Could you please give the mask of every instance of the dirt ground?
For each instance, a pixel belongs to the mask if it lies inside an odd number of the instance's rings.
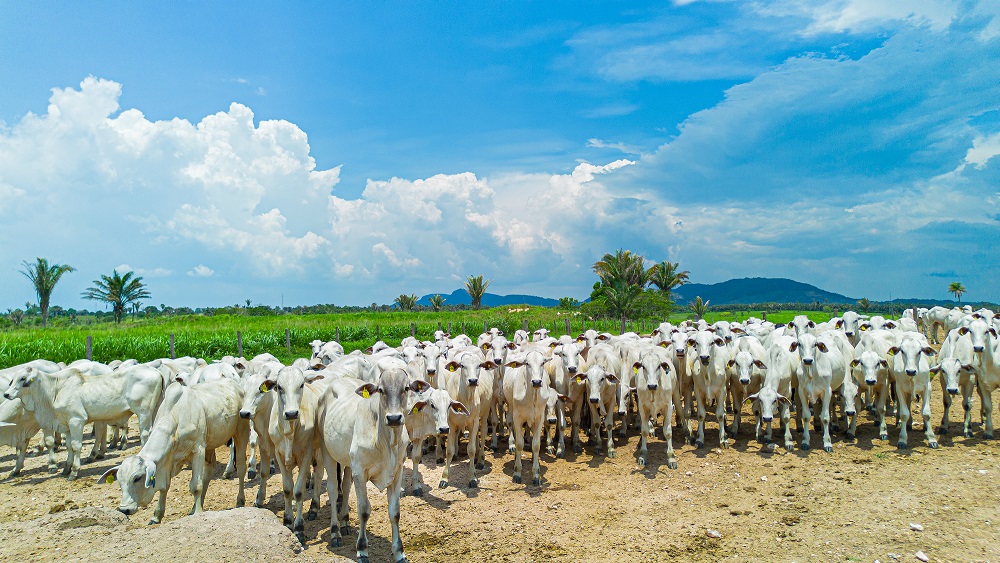
[[[639,438],[632,432],[614,460],[594,455],[592,447],[561,460],[542,453],[543,486],[539,487],[512,484],[513,455],[487,455],[487,469],[478,489],[469,489],[464,455],[452,471],[452,487],[436,488],[441,470],[427,454],[423,481],[432,488],[422,497],[403,498],[401,529],[408,560],[535,561],[655,561],[670,557],[685,561],[915,561],[920,550],[932,561],[1000,561],[1000,454],[997,441],[983,441],[977,398],[973,408],[975,438],[960,436],[961,403],[951,410],[952,433],[939,437],[941,448],[928,449],[918,421],[909,436],[909,450],[896,450],[897,431],[890,422],[888,443],[879,440],[871,417],[862,412],[856,443],[835,435],[833,453],[824,453],[814,433],[812,451],[772,449],[756,442],[746,417],[734,447],[719,450],[717,428],[710,414],[704,449],[691,447],[675,432],[678,470],[667,469],[664,441],[651,441],[649,466],[638,468],[634,453]],[[346,547],[329,550],[329,509],[325,499],[317,520],[306,523],[306,549],[296,554],[278,517],[256,509],[233,510],[236,481],[221,479],[222,465],[217,466],[205,505],[209,512],[198,520],[186,517],[192,503],[187,487],[190,474],[186,469],[173,483],[163,525],[147,528],[152,506],[127,519],[116,512],[121,493],[117,485],[98,484],[95,478],[121,458],[116,451],[110,458],[84,466],[78,482],[45,472],[44,456],[30,457],[21,476],[0,482],[0,560],[19,560],[26,556],[89,560],[145,559],[155,552],[160,560],[325,560],[354,557],[354,534],[345,539]],[[369,534],[372,561],[391,560],[385,495],[369,487],[374,508]],[[273,515],[282,511],[280,476],[271,476],[267,508]],[[932,421],[939,422],[942,410],[940,388],[935,380]],[[13,449],[0,449],[0,469],[6,473],[13,465]],[[247,502],[253,502],[257,480],[248,485]],[[127,454],[140,449],[134,433]]]

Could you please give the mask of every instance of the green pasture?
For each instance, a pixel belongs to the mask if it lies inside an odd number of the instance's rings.
[[[188,315],[127,321],[118,326],[109,323],[41,328],[16,328],[0,331],[0,369],[39,358],[68,362],[85,357],[86,338],[92,336],[94,360],[108,362],[112,360],[134,358],[142,362],[169,356],[169,335],[174,334],[175,356],[193,356],[211,359],[237,354],[237,330],[241,333],[244,357],[249,357],[268,351],[284,361],[310,355],[309,342],[317,339],[327,341],[335,339],[337,335],[347,351],[365,348],[380,339],[394,346],[414,329],[418,338],[428,341],[438,327],[456,334],[463,331],[474,338],[487,326],[499,328],[509,335],[526,324],[531,331],[545,326],[557,336],[565,333],[568,318],[572,335],[591,328],[618,334],[622,322],[610,319],[588,319],[571,311],[531,306],[528,311],[508,312],[518,307],[497,307],[478,311],[416,312],[372,312],[317,315],[285,315],[263,316],[223,315],[212,316]],[[767,319],[777,323],[789,322],[796,314],[805,314],[817,322],[828,320],[831,313],[813,311],[782,311],[768,313]],[[740,321],[750,316],[762,317],[762,312],[709,312],[705,317],[710,323],[719,320]],[[663,319],[646,319],[627,322],[626,330],[649,333]],[[676,323],[692,317],[689,312],[671,314],[670,321]],[[286,328],[292,349],[286,348]]]

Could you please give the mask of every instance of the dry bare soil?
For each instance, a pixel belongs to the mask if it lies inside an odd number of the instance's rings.
[[[952,408],[952,433],[940,437],[940,449],[928,449],[918,420],[906,450],[896,450],[897,431],[890,422],[888,443],[879,440],[871,417],[863,412],[855,443],[835,435],[833,453],[825,453],[815,433],[812,451],[773,449],[756,442],[746,416],[735,446],[719,450],[717,428],[711,415],[703,450],[687,445],[675,431],[678,470],[667,469],[664,442],[659,438],[650,443],[650,464],[639,468],[633,455],[639,438],[632,432],[614,460],[595,455],[591,446],[562,460],[542,453],[543,485],[539,487],[512,484],[513,454],[487,455],[487,470],[478,489],[469,489],[464,455],[452,473],[452,487],[436,488],[441,471],[429,454],[423,480],[432,488],[422,497],[406,496],[402,502],[402,535],[409,561],[471,560],[476,561],[656,561],[668,558],[685,561],[913,561],[920,550],[932,561],[1000,561],[1000,456],[997,442],[982,440],[978,397],[974,403],[975,438],[961,437],[961,403]],[[325,496],[318,520],[307,522],[305,547],[280,525],[281,477],[270,476],[268,510],[234,509],[236,481],[221,479],[222,465],[217,466],[205,506],[210,512],[189,519],[188,470],[173,481],[163,525],[147,527],[151,506],[128,519],[116,512],[121,492],[117,485],[98,484],[95,478],[124,455],[115,452],[110,458],[84,466],[78,481],[46,473],[44,455],[29,458],[23,475],[0,483],[0,560],[55,559],[95,561],[157,559],[170,561],[325,560],[354,557],[353,533],[338,550],[329,549],[329,510]],[[369,487],[375,511],[369,525],[372,561],[391,560],[385,495]],[[940,389],[936,380],[932,419],[936,427],[942,413]],[[0,466],[6,473],[13,464],[13,451],[3,448]],[[246,495],[251,503],[258,483],[254,480]],[[138,452],[138,441],[130,441],[129,454]]]

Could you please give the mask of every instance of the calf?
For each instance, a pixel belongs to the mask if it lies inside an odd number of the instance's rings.
[[[424,390],[418,395],[413,395],[407,409],[406,425],[411,445],[412,477],[413,486],[412,491],[415,496],[423,496],[423,484],[419,468],[423,452],[423,443],[426,438],[437,436],[446,438],[450,432],[451,420],[455,417],[468,417],[470,411],[461,403],[453,400],[446,390],[432,388],[422,381],[418,383],[411,379],[411,385],[415,388]]]
[[[126,457],[121,464],[108,470],[98,480],[110,483],[116,480],[121,484],[122,495],[119,511],[127,515],[134,514],[138,509],[149,505],[155,492],[159,492],[158,503],[149,524],[161,523],[165,510],[167,495],[171,480],[181,469],[185,463],[190,463],[192,473],[190,491],[194,498],[191,514],[201,512],[215,461],[215,450],[232,440],[236,449],[239,486],[236,507],[244,506],[244,475],[246,471],[246,450],[249,434],[249,424],[238,416],[242,397],[242,390],[237,382],[226,378],[189,387],[177,385],[168,388],[147,442],[136,455]]]
[[[790,349],[796,341],[792,336],[778,336],[773,341],[774,345],[768,350],[767,369],[760,390],[755,394],[749,395],[746,400],[758,403],[758,416],[756,432],[758,440],[763,439],[767,444],[772,442],[772,430],[771,426],[776,408],[780,409],[780,415],[784,432],[784,443],[786,450],[791,451],[795,448],[790,423],[790,412],[793,384],[800,358]],[[762,422],[765,430],[763,435],[761,428]]]
[[[585,384],[590,412],[591,427],[590,431],[592,440],[597,444],[595,453],[599,455],[602,453],[600,428],[603,423],[607,439],[607,455],[612,458],[616,457],[612,433],[616,403],[617,386],[620,380],[613,372],[609,372],[599,365],[595,365],[588,369],[585,374],[577,374],[576,378],[577,382]]]
[[[738,339],[732,350],[732,358],[728,361],[727,366],[731,371],[729,382],[729,389],[733,397],[734,417],[732,432],[734,437],[738,435],[741,418],[741,411],[739,407],[743,404],[745,397],[756,392],[760,389],[766,367],[764,362],[767,352],[758,339],[752,336],[743,336]]]

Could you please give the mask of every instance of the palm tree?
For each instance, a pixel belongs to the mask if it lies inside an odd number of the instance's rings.
[[[695,316],[697,321],[703,318],[707,312],[709,303],[711,301],[705,301],[703,302],[701,297],[697,295],[695,301],[691,302],[690,305],[691,309]]]
[[[593,269],[605,286],[613,286],[616,280],[620,280],[629,285],[634,285],[642,289],[650,282],[655,267],[646,270],[644,257],[627,250],[619,249],[613,254],[607,253],[597,262],[593,265]]]
[[[609,312],[619,319],[623,320],[632,314],[637,305],[639,296],[641,295],[643,290],[640,286],[626,283],[624,280],[615,280],[613,284],[604,286],[603,291],[604,300]]]
[[[31,281],[37,294],[43,327],[47,325],[50,298],[55,286],[65,273],[75,271],[70,265],[54,264],[50,265],[47,259],[39,257],[34,265],[24,260],[21,273]]]
[[[412,311],[416,303],[417,299],[415,294],[405,295],[407,294],[401,294],[401,295],[394,300],[394,301],[398,306],[400,310],[405,311]]]
[[[863,298],[857,301],[858,306],[862,311],[864,313],[868,313],[871,307],[871,301],[867,298]]]
[[[430,304],[435,312],[439,312],[442,308],[445,300],[439,293],[429,299]]]
[[[652,273],[650,283],[656,287],[669,298],[672,290],[688,282],[689,276],[689,271],[678,271],[679,263],[675,262],[664,261],[652,267]]]
[[[100,280],[94,280],[94,286],[82,293],[82,298],[105,302],[112,305],[116,324],[120,323],[122,316],[130,304],[142,299],[149,298],[150,294],[143,283],[141,276],[133,277],[134,272],[127,272],[123,277],[115,269],[112,276],[102,275]]]
[[[958,282],[951,282],[948,288],[949,292],[954,294],[960,305],[961,301],[961,297],[966,291],[966,289],[962,283]]]
[[[493,280],[484,280],[484,276],[481,274],[478,276],[469,276],[467,280],[464,284],[465,289],[469,294],[471,298],[471,304],[474,309],[479,309],[481,305],[481,301],[486,291],[491,284]]]

